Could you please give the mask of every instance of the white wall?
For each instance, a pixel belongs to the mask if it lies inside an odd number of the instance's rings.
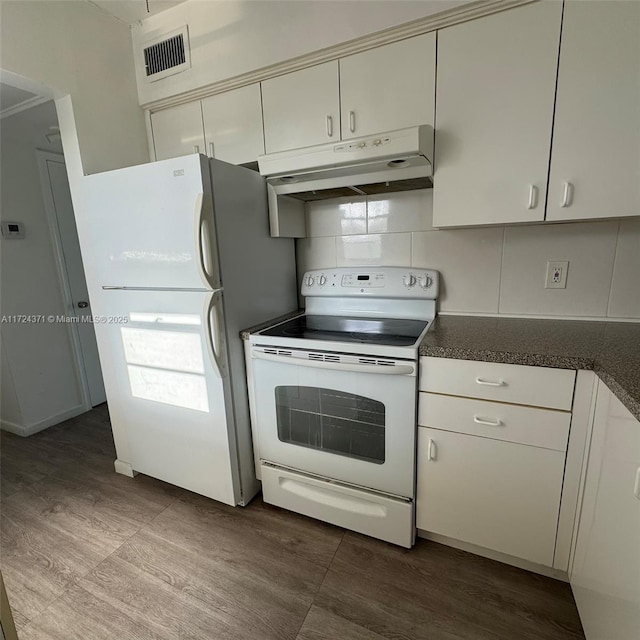
[[[432,226],[432,191],[422,190],[375,197],[333,200],[307,205],[308,238],[297,241],[299,277],[305,270],[339,266],[380,265],[434,268],[442,272],[442,288],[439,306],[441,312],[543,316],[640,319],[640,218],[579,223],[506,226],[445,230],[435,230]],[[566,260],[570,262],[566,289],[543,289],[547,260]]]
[[[267,0],[190,0],[171,9],[148,18],[140,25],[132,25],[134,51],[140,51],[145,43],[170,30],[188,25],[191,48],[191,68],[166,79],[148,83],[144,81],[142,65],[136,66],[140,105],[195,89],[265,67],[464,4],[469,0]]]
[[[25,230],[25,239],[0,239],[1,287],[0,314],[4,316],[23,315],[66,315],[41,188],[36,153],[37,148],[61,153],[60,143],[50,144],[45,137],[57,123],[55,104],[48,102],[37,107],[3,119],[0,128],[0,145],[2,152],[0,167],[0,213],[1,219],[23,222]],[[70,325],[50,322],[24,323],[3,322],[2,327],[2,400],[0,415],[3,425],[26,435],[83,410],[83,398],[71,340]]]
[[[129,27],[85,0],[45,1],[2,0],[0,28],[0,62],[2,69],[41,84],[44,91],[52,90],[55,98],[71,97],[59,105],[66,108],[67,114],[59,114],[66,159],[73,191],[74,180],[83,172],[91,173],[149,161],[144,116],[137,103]]]

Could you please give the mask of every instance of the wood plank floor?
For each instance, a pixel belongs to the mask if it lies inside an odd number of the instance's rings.
[[[113,472],[114,451],[106,404],[88,413],[26,439],[2,432],[2,508],[1,566],[21,640],[376,640],[390,638],[397,640],[561,640],[584,638],[570,588],[565,584],[421,539],[411,552],[266,505],[258,498],[246,508],[231,508],[144,476],[129,479]]]

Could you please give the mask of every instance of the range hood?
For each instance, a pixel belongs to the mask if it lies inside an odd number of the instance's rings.
[[[304,206],[305,202],[339,197],[378,194],[387,192],[419,189],[431,187],[433,138],[433,129],[429,124],[386,133],[306,148],[263,155],[258,158],[259,172],[266,178],[268,191],[271,231],[272,236],[304,237],[306,233]]]

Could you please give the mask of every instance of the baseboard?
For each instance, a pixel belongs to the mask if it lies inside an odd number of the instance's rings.
[[[138,472],[134,471],[130,463],[124,461],[117,458],[114,462],[114,466],[116,473],[117,473],[133,478]]]
[[[79,405],[66,411],[29,425],[21,425],[8,421],[0,421],[0,428],[6,431],[23,437],[27,437],[44,430],[59,423],[82,414],[89,410],[83,405]]]
[[[506,564],[565,582],[569,582],[568,572],[541,565],[482,547],[437,534],[428,532],[418,529],[418,537],[426,539],[448,546]]]

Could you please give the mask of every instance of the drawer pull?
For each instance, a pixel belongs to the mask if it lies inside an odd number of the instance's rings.
[[[428,447],[427,458],[430,462],[436,460],[437,454],[437,448],[436,444],[434,440],[430,438],[428,441]]]
[[[495,381],[483,379],[479,377],[475,377],[477,378],[475,379],[476,383],[481,385],[498,387],[502,386],[506,386],[506,382],[503,380],[499,380]]]
[[[473,419],[475,423],[488,426],[493,426],[498,427],[504,424],[502,420],[498,419],[494,421],[486,419],[476,415],[474,415]]]
[[[640,467],[638,467],[635,478],[634,489],[634,496],[640,500]]]

